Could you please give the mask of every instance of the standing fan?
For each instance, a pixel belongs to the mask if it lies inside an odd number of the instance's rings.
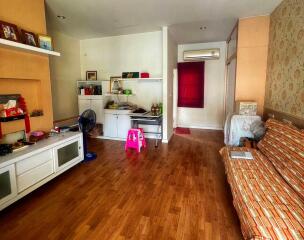
[[[79,125],[81,132],[82,130],[83,135],[84,161],[88,161],[96,159],[97,155],[97,154],[92,152],[88,152],[87,145],[87,136],[90,131],[95,127],[96,123],[96,114],[93,110],[89,109],[87,110],[85,110],[81,115],[79,119]]]

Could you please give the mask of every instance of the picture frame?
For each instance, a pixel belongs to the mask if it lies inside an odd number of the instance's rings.
[[[120,89],[122,89],[122,84],[120,80],[118,79],[121,79],[121,76],[111,76],[110,79],[110,93],[114,94],[118,94]]]
[[[86,80],[89,81],[97,81],[97,71],[86,71]]]
[[[52,38],[50,36],[44,35],[38,35],[38,37],[39,47],[46,50],[52,51],[53,49]]]
[[[0,21],[0,37],[4,39],[16,42],[20,42],[20,37],[19,33],[18,28],[15,24],[7,23],[9,22]]]
[[[31,46],[38,47],[39,47],[39,44],[38,40],[37,35],[31,32],[21,29],[21,35],[23,43]]]

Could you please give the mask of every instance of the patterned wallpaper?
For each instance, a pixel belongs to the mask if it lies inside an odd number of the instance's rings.
[[[304,0],[284,0],[271,15],[269,49],[266,86],[265,107],[270,109],[288,114],[300,118],[304,118]]]

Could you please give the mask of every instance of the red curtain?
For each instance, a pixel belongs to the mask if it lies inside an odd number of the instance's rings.
[[[184,63],[178,63],[178,107],[200,108],[204,108],[204,80],[205,62],[186,62]]]

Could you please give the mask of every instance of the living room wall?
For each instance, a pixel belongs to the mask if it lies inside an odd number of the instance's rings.
[[[268,113],[271,112],[276,114],[274,115],[281,115],[285,118],[294,119],[298,122],[303,122],[304,118],[304,47],[304,30],[303,26],[304,22],[304,0],[284,0],[275,10],[271,15],[270,24],[270,37],[267,75],[265,101],[265,109]]]
[[[52,99],[50,82],[49,57],[14,49],[8,48],[0,47],[0,94],[21,94],[24,96],[28,106],[29,111],[33,110],[37,107],[43,109],[44,116],[38,117],[33,117],[30,119],[31,125],[31,130],[49,130],[53,125]],[[13,0],[9,1],[0,1],[0,20],[15,24],[21,28],[35,33],[46,34],[45,9],[44,0],[33,0],[29,1],[19,0]],[[1,124],[2,128],[3,134],[19,131],[24,129],[24,121],[20,120]]]
[[[52,37],[54,42],[56,45],[56,50],[61,53],[61,57],[57,58],[50,58],[51,79],[52,93],[53,103],[54,121],[61,121],[67,119],[73,118],[77,118],[79,114],[78,111],[77,84],[77,80],[81,80],[80,65],[80,41],[61,32],[55,30],[49,27],[49,32]]]

